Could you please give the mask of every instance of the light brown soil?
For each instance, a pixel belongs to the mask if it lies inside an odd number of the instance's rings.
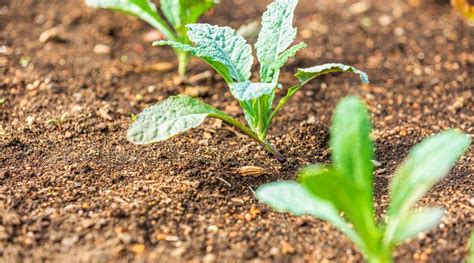
[[[222,80],[215,76],[201,81],[198,89],[174,84],[175,70],[166,71],[167,63],[176,63],[172,52],[166,48],[154,48],[142,39],[151,28],[137,20],[107,11],[98,11],[85,7],[81,0],[0,0],[0,46],[4,46],[0,55],[0,99],[6,99],[0,108],[0,262],[68,261],[73,262],[173,262],[178,261],[231,262],[251,260],[284,262],[315,261],[361,261],[361,255],[351,243],[333,227],[317,219],[278,213],[256,201],[251,192],[263,183],[294,178],[297,169],[308,163],[329,161],[328,142],[329,121],[337,100],[349,94],[356,94],[366,101],[373,115],[378,160],[381,164],[376,171],[376,195],[381,213],[387,200],[387,186],[393,171],[414,144],[429,135],[450,128],[458,128],[472,135],[474,110],[473,103],[474,28],[468,26],[442,1],[424,0],[418,7],[409,5],[418,1],[370,1],[370,8],[363,14],[351,14],[350,7],[355,1],[301,0],[297,13],[298,38],[310,45],[285,67],[281,80],[285,87],[294,82],[292,75],[296,68],[334,61],[351,64],[367,71],[372,80],[369,86],[363,88],[355,75],[332,75],[315,81],[298,94],[275,121],[270,133],[271,139],[289,160],[281,165],[250,140],[232,129],[213,120],[198,128],[165,142],[144,147],[131,145],[124,136],[133,114],[167,97],[182,92],[198,92],[205,101],[243,120],[242,114]],[[427,206],[441,205],[448,211],[441,225],[430,232],[400,246],[396,253],[396,261],[461,262],[467,254],[467,243],[474,220],[473,153],[471,149],[451,172],[449,177],[436,186],[421,203]],[[204,17],[204,21],[236,28],[259,17],[269,1],[224,0],[214,12]],[[268,173],[259,177],[243,177],[234,170],[248,165],[263,167]],[[42,32],[56,26],[63,28],[57,38],[42,44],[38,39]],[[210,69],[195,59],[190,66],[191,76]],[[113,48],[110,54],[100,55],[93,52],[95,44],[104,44]]]

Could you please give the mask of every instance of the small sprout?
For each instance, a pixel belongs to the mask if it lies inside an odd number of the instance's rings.
[[[137,101],[142,101],[144,98],[145,97],[141,94],[137,94],[136,93],[135,98]]]
[[[6,99],[4,98],[0,98],[0,106],[1,106],[6,103]]]
[[[137,115],[133,113],[131,113],[131,117],[130,117],[132,122],[134,122],[138,119],[138,115]]]
[[[219,0],[160,0],[160,8],[165,18],[160,15],[156,6],[152,1],[148,0],[86,0],[86,4],[92,7],[116,10],[124,13],[138,17],[159,31],[166,39],[184,44],[191,44],[188,38],[186,25],[197,22],[200,17],[206,12],[219,3]],[[180,77],[185,78],[188,63],[190,58],[190,52],[183,50],[174,49],[180,66],[178,70]],[[128,59],[122,56],[121,61],[124,62]]]
[[[184,95],[174,96],[145,110],[131,126],[128,131],[128,141],[137,144],[147,144],[165,140],[173,136],[200,125],[207,116],[220,119],[230,125],[234,126],[263,146],[265,150],[272,154],[280,161],[284,161],[284,156],[266,139],[271,124],[274,118],[294,94],[304,85],[319,76],[334,72],[352,72],[359,75],[363,83],[368,83],[368,78],[365,73],[351,66],[337,63],[330,63],[308,68],[298,69],[295,76],[299,82],[288,89],[287,94],[281,98],[274,108],[276,93],[283,88],[278,82],[280,71],[287,61],[307,44],[301,43],[291,46],[298,31],[292,26],[293,16],[298,0],[276,0],[268,6],[267,10],[263,15],[262,26],[255,46],[258,60],[260,64],[260,82],[250,82],[251,70],[254,59],[251,47],[244,38],[228,27],[222,27],[205,24],[187,24],[188,36],[193,45],[171,40],[154,42],[154,45],[168,45],[178,50],[188,52],[202,59],[218,72],[228,84],[231,94],[240,102],[248,127],[229,115],[199,100]]]
[[[69,115],[68,112],[64,112],[59,118],[48,119],[46,122],[46,124],[51,125],[58,126],[66,122]]]
[[[66,112],[62,114],[60,118],[60,122],[63,123],[66,121],[69,115],[69,114],[70,113]]]
[[[52,125],[56,126],[58,124],[59,120],[57,119],[48,119],[45,123],[48,125]]]
[[[471,138],[454,130],[444,132],[424,140],[412,149],[407,158],[397,170],[389,188],[390,202],[384,219],[379,221],[375,219],[375,205],[373,199],[373,165],[374,147],[369,135],[371,131],[370,119],[364,104],[354,97],[347,97],[340,102],[334,115],[330,135],[330,144],[332,151],[332,165],[313,164],[306,167],[299,172],[300,183],[290,181],[270,183],[259,187],[256,192],[256,198],[281,212],[290,212],[295,215],[311,215],[330,222],[354,242],[369,262],[392,262],[392,253],[397,244],[437,226],[445,213],[444,209],[438,207],[414,209],[415,204],[429,191],[431,187],[444,178],[470,144]]]
[[[127,62],[128,60],[128,56],[127,55],[123,55],[120,57],[120,61],[123,63]]]
[[[22,67],[27,67],[30,63],[32,59],[30,56],[24,56],[26,57],[22,57],[19,62]]]

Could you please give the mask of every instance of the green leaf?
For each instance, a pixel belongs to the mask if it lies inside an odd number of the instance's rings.
[[[153,46],[166,46],[166,45],[170,46],[175,49],[184,51],[189,52],[194,55],[196,55],[197,49],[194,47],[190,45],[181,43],[179,42],[166,40],[160,40],[162,41],[157,41],[153,42]],[[229,71],[227,67],[221,63],[217,61],[215,61],[207,57],[200,57],[217,71],[224,79],[227,83],[232,83],[233,81]]]
[[[233,96],[240,101],[246,101],[258,98],[264,95],[271,94],[276,88],[276,84],[270,83],[253,83],[249,81],[245,82],[233,83],[230,86],[230,90]]]
[[[183,6],[184,12],[184,24],[188,24],[197,22],[198,19],[206,12],[216,5],[220,3],[220,0],[181,0],[181,5]]]
[[[303,42],[293,46],[282,53],[278,56],[277,60],[274,61],[270,67],[271,69],[276,70],[277,70],[284,66],[288,60],[290,58],[294,57],[299,50],[303,48],[307,47],[307,44]]]
[[[199,126],[208,116],[220,119],[226,123],[232,125],[259,143],[267,150],[275,154],[275,152],[250,129],[232,117],[197,99],[183,95],[173,96],[162,102],[148,108],[138,115],[137,120],[128,128],[127,139],[131,142],[137,144],[148,144],[164,140],[190,129]]]
[[[161,0],[160,8],[165,16],[173,27],[178,30],[185,25],[191,23],[196,23],[199,17],[203,14],[214,6],[214,5],[219,3],[219,1],[211,0]]]
[[[354,192],[348,202],[348,206],[343,211],[347,213],[363,238],[368,245],[373,248],[377,246],[378,238],[382,235],[378,229],[377,224],[374,219],[373,190],[373,171],[372,160],[374,156],[373,148],[373,144],[369,137],[372,129],[369,115],[364,104],[354,96],[348,96],[341,101],[336,108],[333,118],[330,134],[330,141],[332,161],[335,169],[345,179],[339,178],[351,187]],[[348,186],[340,187],[343,189]]]
[[[303,186],[316,196],[329,202],[341,212],[345,212],[350,219],[353,212],[351,207],[356,207],[353,203],[355,195],[357,195],[358,191],[349,179],[349,178],[339,173],[337,170],[330,166],[325,166],[318,164],[313,164],[307,166],[300,170],[298,177],[299,177]]]
[[[159,15],[157,11],[156,5],[149,0],[86,0],[86,4],[95,8],[113,9],[122,12],[138,17],[146,22],[158,30],[168,39],[173,40],[177,40],[175,34],[168,26],[166,22]]]
[[[372,185],[373,171],[372,160],[374,156],[373,148],[373,144],[369,137],[372,128],[368,112],[364,104],[354,96],[348,96],[339,103],[333,116],[332,124],[330,134],[330,143],[332,154],[331,154],[334,167],[342,174],[350,178],[351,183],[362,192],[366,202],[364,206],[372,206]]]
[[[368,84],[369,80],[367,74],[351,66],[346,65],[338,63],[327,63],[329,64],[324,64],[316,66],[309,68],[299,69],[295,75],[301,83],[305,84],[318,76],[330,73],[339,72],[352,72],[359,75],[361,80],[364,84]]]
[[[158,40],[160,41],[155,41],[151,44],[154,46],[170,46],[175,49],[184,51],[194,53],[196,49],[192,46],[191,45],[175,41],[167,40]]]
[[[131,142],[137,144],[148,144],[165,140],[173,136],[200,125],[204,121],[207,116],[216,117],[222,116],[226,114],[199,100],[183,95],[179,95],[171,97],[164,101],[146,109],[138,115],[137,120],[132,124],[128,130],[127,138]]]
[[[453,166],[470,144],[471,139],[467,136],[454,130],[450,130],[424,140],[413,148],[410,152],[407,158],[397,170],[390,186],[390,196],[391,200],[389,210],[389,214],[399,214],[407,211],[435,184],[445,177]]]
[[[290,212],[296,216],[303,215],[310,215],[327,221],[335,226],[353,241],[356,245],[363,247],[362,241],[355,231],[346,223],[332,204],[317,197],[312,195],[302,186],[295,182],[274,182],[259,187],[256,192],[256,198],[261,202],[269,205],[281,212]]]
[[[414,212],[408,215],[406,219],[399,225],[397,230],[395,231],[394,242],[402,242],[410,238],[415,237],[419,233],[427,231],[434,227],[438,225],[445,212],[443,208],[431,208],[429,209],[424,209],[420,211]]]
[[[280,70],[280,68],[284,66],[288,60],[289,58],[294,57],[297,52],[301,49],[307,46],[304,42],[302,42],[298,44],[293,46],[285,51],[279,55],[277,60],[272,63],[268,68],[267,71],[267,76],[269,77],[265,77],[265,81],[274,83],[278,81]]]
[[[160,0],[160,8],[168,21],[175,29],[181,27],[182,25],[182,7],[180,1],[181,0]]]
[[[227,67],[232,78],[238,82],[245,82],[251,77],[251,68],[253,61],[252,51],[251,47],[242,36],[237,35],[234,30],[228,27],[220,27],[207,24],[190,24],[188,27],[188,35],[191,41],[196,44],[195,50],[194,52],[196,56],[202,57],[206,57],[213,61],[219,62]]]
[[[388,212],[389,219],[386,229],[384,239],[384,244],[390,244],[394,242],[399,225],[403,223],[409,215],[410,210],[420,198],[424,196],[431,187],[445,177],[458,159],[469,146],[471,141],[470,137],[454,130],[450,130],[424,140],[413,148],[404,162],[397,170],[390,186],[390,202]]]
[[[256,46],[258,59],[261,65],[260,74],[262,82],[269,82],[273,80],[273,76],[270,73],[270,67],[279,59],[279,54],[283,52],[291,45],[295,38],[297,31],[292,24],[295,10],[298,0],[276,0],[268,6],[267,11],[263,14],[262,21],[262,28],[259,34]]]
[[[309,165],[300,171],[299,176],[303,186],[312,194],[332,204],[339,211],[344,213],[349,222],[353,224],[356,231],[363,241],[364,245],[359,248],[367,255],[371,251],[375,250],[378,246],[382,233],[378,228],[373,214],[370,213],[373,207],[372,203],[368,204],[364,198],[360,196],[365,196],[364,189],[358,189],[347,175],[341,174],[339,171],[332,167],[317,165]]]
[[[289,88],[287,94],[283,97],[280,100],[271,115],[270,120],[272,120],[284,106],[299,90],[302,86],[306,84],[310,81],[319,76],[330,73],[335,72],[353,72],[359,75],[363,83],[367,84],[369,81],[367,74],[351,66],[335,63],[330,63],[308,68],[299,69],[295,75],[295,77],[301,82],[296,85]]]

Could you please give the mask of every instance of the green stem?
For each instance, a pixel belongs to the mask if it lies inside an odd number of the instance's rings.
[[[268,122],[267,127],[264,133],[268,133],[268,128],[270,127],[270,123],[274,120],[273,119],[279,112],[283,107],[292,97],[306,82],[304,83],[298,84],[289,88],[286,95],[280,99],[280,100],[268,119],[267,124]]]
[[[189,53],[184,51],[176,51],[177,56],[178,60],[178,73],[181,78],[184,79],[186,78],[187,68],[188,63],[190,58]]]
[[[285,158],[269,141],[265,139],[263,142],[264,144],[264,148],[269,152],[273,154],[280,163],[281,163],[285,162]]]
[[[262,104],[262,97],[258,98],[257,101],[257,112],[256,110],[257,116],[257,122],[255,126],[256,126],[257,133],[259,136],[259,138],[263,140],[266,137],[264,133],[265,128],[264,117],[264,108]]]
[[[284,156],[275,148],[273,146],[268,140],[259,138],[259,136],[250,129],[235,119],[229,116],[225,115],[217,115],[211,114],[210,117],[214,117],[220,119],[229,124],[239,129],[240,131],[249,136],[263,146],[265,150],[275,156],[278,161],[280,162],[284,162],[285,160]]]
[[[367,257],[367,261],[370,263],[389,263],[393,262],[391,254],[392,254],[390,249],[382,249],[378,251],[377,252],[368,254]]]

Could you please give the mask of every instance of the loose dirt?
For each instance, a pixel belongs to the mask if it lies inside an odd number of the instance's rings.
[[[167,141],[148,146],[135,146],[127,142],[125,136],[132,114],[169,96],[183,92],[200,96],[205,101],[243,120],[242,112],[219,77],[213,73],[198,81],[197,87],[175,84],[175,59],[170,49],[152,47],[145,40],[155,35],[148,26],[137,20],[112,12],[87,8],[81,1],[0,0],[0,262],[68,261],[73,262],[164,262],[193,261],[214,262],[259,261],[293,262],[362,261],[361,255],[347,239],[329,224],[310,217],[297,217],[276,212],[256,201],[252,193],[261,183],[294,179],[298,169],[308,163],[329,162],[328,132],[331,115],[338,100],[349,94],[356,94],[366,101],[372,114],[377,151],[376,192],[379,213],[383,212],[387,202],[387,187],[394,170],[412,146],[427,136],[449,128],[457,128],[473,134],[474,27],[470,27],[442,1],[370,1],[367,6],[352,6],[356,1],[302,0],[297,10],[298,40],[307,42],[309,46],[286,66],[281,80],[286,88],[295,81],[291,74],[298,68],[335,61],[354,65],[367,71],[372,83],[364,88],[354,74],[332,75],[314,81],[295,97],[276,119],[270,133],[271,140],[287,156],[288,162],[280,164],[245,136],[215,120],[208,120],[205,125]],[[443,181],[436,186],[419,204],[426,206],[440,205],[448,210],[439,227],[400,246],[395,253],[396,261],[461,262],[467,254],[467,244],[474,220],[473,153],[472,148]],[[208,23],[237,27],[260,17],[269,1],[223,0],[221,5],[202,19]],[[238,169],[245,166],[263,167],[265,173],[257,177],[239,175]],[[194,59],[190,66],[190,76],[211,70],[203,63]]]

